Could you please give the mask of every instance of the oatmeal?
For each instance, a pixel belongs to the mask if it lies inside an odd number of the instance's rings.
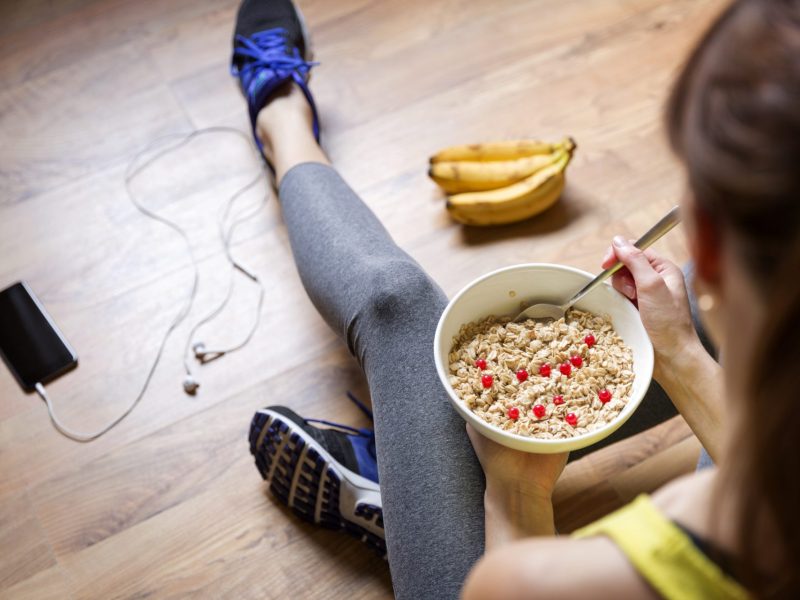
[[[634,379],[632,353],[613,328],[609,318],[571,309],[563,319],[546,322],[529,320],[519,323],[512,322],[510,317],[490,317],[463,326],[454,340],[449,356],[450,383],[466,406],[485,421],[513,433],[547,439],[569,438],[601,428],[616,418],[629,399]]]

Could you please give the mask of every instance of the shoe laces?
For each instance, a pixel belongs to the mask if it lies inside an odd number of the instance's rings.
[[[375,457],[375,435],[373,430],[365,428],[358,428],[321,419],[303,419],[306,424],[316,423],[328,426],[356,436],[368,438],[370,451]],[[356,396],[349,391],[347,393],[348,398],[373,422],[373,412],[361,401]]]
[[[237,34],[234,39],[238,43],[234,50],[234,58],[243,58],[241,67],[237,65],[235,60],[231,68],[232,75],[240,76],[246,80],[250,80],[256,73],[265,68],[272,70],[280,77],[286,77],[297,71],[304,79],[312,67],[319,63],[305,61],[297,48],[290,48],[287,43],[287,33],[285,29],[279,27],[252,34],[249,38]]]

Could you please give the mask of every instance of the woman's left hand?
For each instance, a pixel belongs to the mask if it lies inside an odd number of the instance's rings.
[[[514,540],[532,536],[555,535],[552,494],[556,482],[565,466],[568,453],[552,454],[533,454],[510,449],[483,436],[467,425],[467,432],[486,476],[486,489],[484,497],[486,537],[486,551]]]
[[[495,442],[475,431],[471,426],[467,425],[467,432],[485,474],[487,483],[487,489],[512,493],[518,492],[528,496],[535,496],[549,499],[557,481],[566,464],[568,453],[548,454],[535,454],[511,449]]]

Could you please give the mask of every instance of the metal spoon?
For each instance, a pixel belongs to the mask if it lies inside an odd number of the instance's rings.
[[[544,303],[535,304],[522,311],[514,320],[518,321],[528,319],[552,319],[556,320],[564,317],[566,312],[590,291],[603,282],[624,266],[619,261],[601,273],[563,304],[559,305]],[[680,222],[679,207],[675,206],[633,245],[642,250],[647,248],[676,226]]]

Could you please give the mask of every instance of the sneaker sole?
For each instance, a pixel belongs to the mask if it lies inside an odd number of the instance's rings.
[[[262,409],[255,414],[251,424],[249,440],[251,453],[258,469],[273,495],[305,521],[331,529],[344,531],[359,539],[385,559],[386,553],[379,485],[346,468],[337,461],[314,439],[290,419],[269,409]]]

